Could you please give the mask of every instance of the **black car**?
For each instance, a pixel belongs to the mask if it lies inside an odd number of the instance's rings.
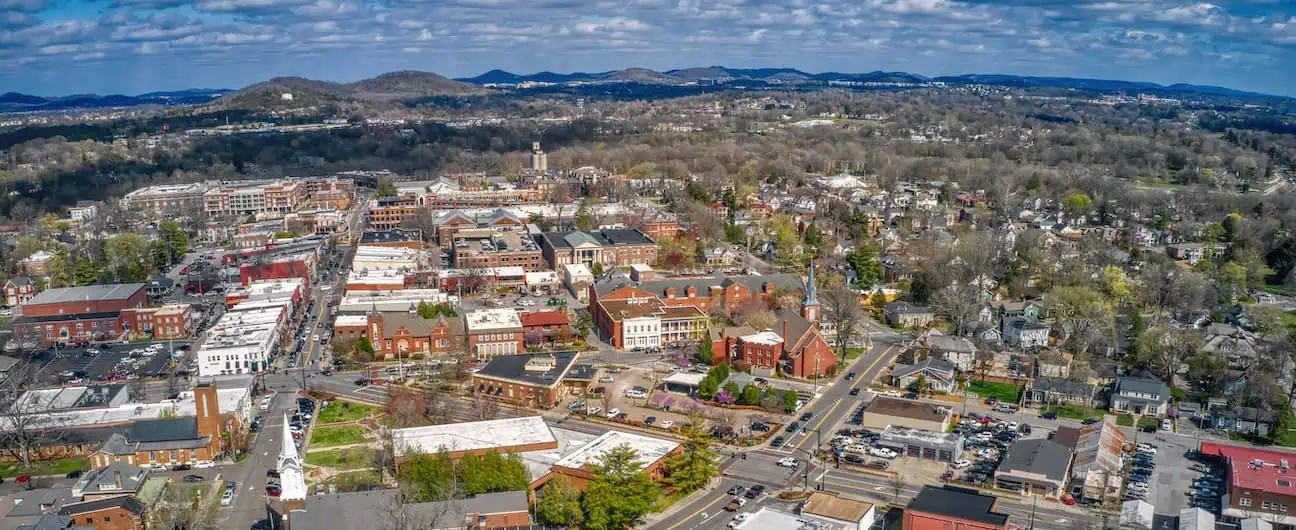
[[[750,499],[754,499],[758,497],[762,494],[765,489],[766,488],[762,485],[757,484],[752,486],[747,492],[745,496]]]
[[[280,476],[279,472],[275,469],[271,468],[272,469],[267,469],[266,474],[267,477],[272,478],[280,478]]]
[[[781,436],[773,438],[770,444],[770,448],[778,448],[782,446],[784,442],[784,438]]]
[[[186,471],[192,469],[191,465],[185,464],[179,464],[172,466],[171,471]]]
[[[803,414],[802,414],[799,419],[802,422],[806,422],[810,421],[813,417],[813,413],[812,412],[808,412]]]
[[[1055,420],[1057,417],[1057,413],[1053,411],[1048,411],[1040,415],[1041,419],[1051,420]]]
[[[201,482],[205,480],[204,476],[190,474],[192,475],[187,475],[183,477],[183,481],[191,483]]]
[[[1100,420],[1098,419],[1090,418],[1082,421],[1082,425],[1091,425],[1099,422]]]
[[[846,461],[850,463],[858,464],[862,464],[866,462],[866,460],[863,456],[856,454],[850,453],[846,453],[842,458]]]
[[[363,387],[369,385],[371,381],[367,378],[359,378],[354,381],[355,386]]]
[[[646,425],[652,425],[656,420],[655,416],[647,416],[642,422]]]
[[[800,429],[800,424],[797,422],[793,422],[787,425],[786,432],[794,434]]]
[[[750,430],[757,432],[767,432],[771,429],[769,426],[763,423],[759,422],[755,422],[750,425]]]
[[[850,397],[851,396],[855,396],[859,395],[860,391],[860,389],[856,388],[852,388],[849,392]]]
[[[738,496],[743,494],[746,492],[746,488],[740,485],[736,486],[732,486],[727,492],[728,495],[734,496]]]
[[[66,478],[71,479],[77,479],[81,477],[84,472],[80,470],[76,470],[66,474]]]
[[[846,375],[845,379],[848,381],[854,380],[856,377],[856,373],[854,372],[850,372]]]

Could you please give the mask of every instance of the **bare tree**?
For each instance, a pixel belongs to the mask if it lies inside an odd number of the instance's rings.
[[[985,350],[978,350],[975,356],[975,370],[979,377],[981,382],[984,383],[987,376],[994,370],[996,363],[994,352]]]
[[[957,283],[945,287],[935,292],[931,300],[933,308],[950,320],[955,326],[955,334],[961,336],[964,332],[968,323],[975,319],[977,310],[981,307],[983,289],[971,283]]]
[[[893,504],[899,504],[899,497],[908,483],[906,477],[900,473],[896,473],[888,479],[887,485],[893,494]]]
[[[864,319],[864,312],[860,306],[858,293],[845,286],[839,286],[825,291],[822,296],[823,304],[823,318],[834,326],[836,330],[835,341],[838,355],[845,359],[847,348]]]
[[[141,401],[145,400],[147,396],[146,389],[146,385],[144,378],[137,374],[135,378],[130,381],[128,388],[130,399],[136,401]]]
[[[223,527],[220,512],[210,505],[218,496],[212,495],[197,497],[191,496],[191,490],[187,488],[169,487],[164,490],[158,506],[149,511],[149,528],[165,530],[218,530]]]
[[[166,385],[167,397],[168,398],[178,395],[184,383],[181,381],[175,368],[173,367],[168,370],[165,382]]]
[[[499,418],[500,404],[499,400],[488,396],[483,392],[474,392],[473,397],[473,413],[477,421],[484,421]]]
[[[54,417],[47,413],[47,403],[39,399],[26,399],[26,389],[37,381],[37,376],[40,366],[25,356],[9,370],[6,382],[0,390],[0,402],[8,405],[0,415],[0,452],[22,463],[23,474],[30,475],[33,459],[38,458],[41,447],[56,444],[61,435]],[[28,488],[33,487],[29,480]]]

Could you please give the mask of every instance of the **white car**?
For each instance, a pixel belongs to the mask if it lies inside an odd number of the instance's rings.
[[[732,521],[728,524],[728,528],[732,529],[736,529],[745,521],[750,518],[750,513],[745,512],[737,514]]]
[[[1017,431],[1019,428],[1019,423],[1017,422],[1008,422],[1006,426],[1006,430],[1013,431]]]
[[[587,409],[587,415],[594,415],[598,414],[602,411],[602,407],[591,407]]]
[[[1145,443],[1141,443],[1136,447],[1137,452],[1146,454],[1153,455],[1157,454],[1157,448],[1150,444]]]
[[[607,410],[606,417],[611,418],[617,417],[616,416],[620,413],[619,409],[615,408],[614,408]]]
[[[885,448],[873,447],[869,449],[868,454],[872,456],[890,459],[895,458],[899,455],[895,451]]]
[[[884,395],[892,397],[902,397],[902,395],[899,391],[893,390],[888,390],[882,393]]]
[[[954,461],[952,465],[954,469],[960,469],[968,467],[972,464],[970,461],[963,459]]]
[[[202,460],[204,461],[199,461],[193,464],[193,468],[198,469],[206,469],[215,467],[215,462],[208,460]]]
[[[671,420],[666,420],[659,423],[658,426],[663,429],[667,429],[671,428],[674,424],[675,423]]]
[[[798,467],[799,463],[797,459],[792,457],[787,457],[780,459],[776,464],[781,467],[786,467],[793,468]]]
[[[220,504],[223,506],[228,506],[232,504],[233,490],[225,490],[221,497]]]

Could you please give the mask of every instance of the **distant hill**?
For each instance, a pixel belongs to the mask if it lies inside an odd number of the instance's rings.
[[[1218,87],[1187,84],[1163,85],[1147,82],[1061,77],[1043,77],[996,74],[969,74],[931,78],[916,73],[876,71],[861,73],[828,72],[810,73],[791,68],[730,68],[714,65],[705,67],[691,67],[660,72],[639,68],[596,73],[577,72],[565,74],[546,71],[528,75],[522,75],[500,70],[492,70],[477,77],[461,78],[456,80],[472,84],[537,82],[552,83],[588,82],[592,81],[682,84],[704,81],[733,80],[748,80],[784,84],[826,84],[830,82],[917,84],[940,82],[948,84],[983,84],[1026,88],[1043,87],[1066,88],[1105,92],[1120,92],[1157,91],[1161,92],[1239,97],[1279,97],[1270,95]]]
[[[134,96],[116,95],[80,94],[58,97],[44,97],[11,92],[0,95],[0,112],[25,112],[99,108],[128,107],[150,105],[186,105],[208,103],[215,97],[230,91],[225,89],[189,89],[180,91],[147,93]]]
[[[295,77],[276,77],[223,96],[218,103],[228,106],[247,108],[257,108],[281,106],[295,106],[350,102],[366,102],[377,103],[440,96],[456,96],[486,93],[485,89],[473,84],[453,80],[433,73],[409,70],[385,73],[378,76],[346,84]],[[285,99],[283,94],[292,94],[291,99]]]

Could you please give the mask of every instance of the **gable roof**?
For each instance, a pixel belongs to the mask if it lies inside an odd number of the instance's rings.
[[[65,504],[59,512],[60,515],[73,515],[118,508],[128,511],[136,515],[142,515],[145,509],[144,503],[132,495],[122,495],[94,500]]]
[[[138,442],[142,443],[184,440],[191,440],[199,438],[196,417],[178,417],[141,420],[134,423],[126,430],[126,435],[131,442]]]
[[[539,311],[535,312],[524,313],[520,314],[523,327],[536,326],[562,326],[569,325],[570,321],[564,313],[560,311]]]
[[[1152,394],[1157,401],[1164,401],[1168,399],[1169,392],[1166,384],[1162,381],[1156,379],[1140,377],[1127,377],[1117,377],[1116,384],[1116,393],[1119,394],[1126,392]]]
[[[883,306],[885,312],[899,315],[914,314],[933,314],[933,311],[926,307],[913,304],[903,301],[894,301]]]
[[[933,357],[928,358],[915,364],[896,364],[892,371],[892,377],[897,378],[903,378],[918,373],[930,373],[943,376],[946,379],[952,379],[955,371],[954,365],[949,360]]]

